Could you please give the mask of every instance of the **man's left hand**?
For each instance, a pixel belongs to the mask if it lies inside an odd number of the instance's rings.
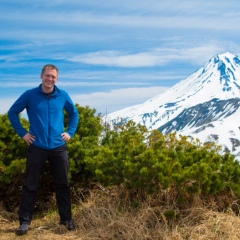
[[[65,142],[69,141],[71,137],[70,136],[68,133],[65,132],[61,134],[63,141],[65,141]]]

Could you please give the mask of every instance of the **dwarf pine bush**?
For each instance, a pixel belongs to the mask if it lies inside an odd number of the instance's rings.
[[[140,190],[144,190],[151,194],[160,190],[165,190],[173,186],[180,194],[215,194],[226,189],[230,189],[240,196],[240,165],[233,155],[226,153],[224,155],[220,154],[220,147],[213,143],[201,144],[199,140],[189,139],[183,136],[177,137],[176,133],[164,135],[157,131],[153,131],[148,135],[146,129],[131,122],[130,122],[118,131],[108,131],[106,135],[107,139],[103,139],[104,144],[89,152],[89,156],[85,159],[89,169],[95,173],[96,179],[107,186],[125,184],[129,189]]]
[[[158,130],[148,131],[145,127],[130,121],[126,124],[121,124],[113,130],[108,129],[107,127],[103,128],[100,117],[95,115],[96,111],[89,108],[76,105],[80,115],[80,121],[74,138],[68,142],[70,167],[69,172],[70,180],[73,186],[78,186],[82,184],[83,188],[86,182],[98,182],[106,186],[123,186],[136,192],[144,192],[147,194],[153,194],[172,189],[181,196],[209,195],[216,194],[226,191],[230,191],[240,197],[240,165],[233,155],[227,153],[221,154],[221,148],[213,143],[202,144],[198,139],[190,139],[185,136],[178,136],[174,133],[166,135],[161,134]],[[11,126],[6,114],[0,116],[0,185],[1,189],[0,200],[4,202],[13,209],[13,201],[18,205],[16,198],[19,198],[20,187],[23,182],[25,167],[25,160],[27,147],[25,143],[15,132]],[[42,195],[47,197],[51,192],[51,182],[50,175],[47,169],[44,175]],[[27,120],[21,119],[25,127],[28,128],[29,124]],[[68,122],[68,117],[66,114],[66,127]],[[9,193],[6,197],[5,191]]]

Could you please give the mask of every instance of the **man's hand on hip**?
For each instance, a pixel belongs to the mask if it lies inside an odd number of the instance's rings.
[[[33,135],[29,133],[26,134],[26,136],[25,134],[23,138],[28,145],[32,144],[35,140],[36,137]]]
[[[71,137],[70,136],[68,133],[65,132],[61,134],[63,141],[65,141],[65,142],[69,141]]]

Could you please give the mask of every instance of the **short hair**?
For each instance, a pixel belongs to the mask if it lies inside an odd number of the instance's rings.
[[[46,69],[56,70],[56,71],[58,75],[59,71],[57,67],[55,65],[51,64],[46,64],[48,65],[43,66],[42,70],[41,75],[43,75]]]

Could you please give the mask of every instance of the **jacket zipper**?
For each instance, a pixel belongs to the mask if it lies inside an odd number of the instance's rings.
[[[47,125],[48,129],[48,148],[50,149],[51,148],[50,144],[51,146],[51,142],[50,135],[51,137],[50,130],[51,132],[50,128],[51,124],[50,123],[51,119],[50,114],[51,116],[50,111],[50,98],[48,98],[48,127]]]

